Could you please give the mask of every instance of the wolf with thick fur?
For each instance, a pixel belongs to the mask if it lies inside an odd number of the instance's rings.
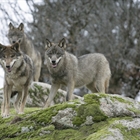
[[[51,85],[51,90],[48,98],[45,104],[44,108],[48,107],[56,94],[58,89],[59,88],[61,84],[63,84],[67,86],[67,100],[71,100],[72,98],[73,92],[75,87],[80,87],[86,85],[86,87],[94,93],[95,92],[100,92],[104,93],[107,92],[111,75],[109,64],[107,60],[104,55],[99,53],[95,53],[84,55],[78,58],[75,56],[65,51],[66,47],[66,42],[64,38],[57,44],[50,42],[47,38],[45,49],[46,49],[45,54],[45,59],[47,67],[48,68],[51,79],[52,87]]]
[[[35,49],[35,48],[32,43],[31,40],[29,40],[27,36],[24,32],[24,25],[25,24],[21,23],[20,24],[17,28],[12,25],[12,23],[10,23],[9,26],[8,38],[10,43],[13,44],[16,42],[20,43],[20,47],[22,51],[26,54],[32,59],[34,67],[34,79],[32,80],[37,81],[39,81],[40,74],[41,70],[42,62],[41,56],[39,51]]]
[[[12,92],[16,92],[18,93],[17,96],[14,106],[18,114],[23,114],[26,101],[26,99],[28,94],[28,90],[33,78],[33,63],[30,57],[22,52],[20,49],[19,43],[16,43],[10,46],[5,46],[1,44],[0,45],[0,63],[3,68],[5,72],[4,81],[4,92],[3,101],[1,109],[1,113],[2,117],[8,117],[9,115],[10,103],[10,99]]]

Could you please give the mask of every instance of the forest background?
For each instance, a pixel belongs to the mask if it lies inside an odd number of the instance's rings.
[[[14,25],[18,27],[21,22],[25,24],[25,32],[32,41],[35,46],[41,53],[44,62],[44,53],[45,39],[47,38],[53,42],[57,42],[64,37],[66,38],[67,42],[67,51],[70,52],[78,57],[85,54],[98,52],[99,53],[103,53],[107,58],[110,64],[112,75],[109,89],[109,93],[114,94],[120,94],[128,97],[135,98],[139,92],[140,88],[140,0],[73,0],[1,0],[0,7],[0,43],[5,44],[9,44],[7,37],[8,30],[8,26],[10,22]],[[48,83],[48,75],[44,64],[43,63],[41,74],[40,81]],[[3,72],[0,68],[0,85],[3,85]]]

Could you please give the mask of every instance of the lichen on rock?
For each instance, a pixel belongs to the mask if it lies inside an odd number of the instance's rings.
[[[17,115],[12,107],[11,111],[11,117],[4,119],[0,117],[0,139],[7,139],[5,140],[11,139],[24,140],[28,139],[33,140],[35,139],[40,140],[44,139],[49,140],[61,140],[65,139],[68,140],[72,139],[79,140],[125,140],[132,139],[140,140],[140,103],[126,97],[122,97],[118,95],[114,95],[98,93],[92,94],[86,94],[83,98],[79,98],[75,100],[68,102],[58,103],[48,108],[44,109],[37,107],[25,107],[25,114],[21,115]],[[41,88],[39,86],[40,90],[38,91],[46,92]]]

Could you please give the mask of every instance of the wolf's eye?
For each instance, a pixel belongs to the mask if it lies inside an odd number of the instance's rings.
[[[15,57],[15,55],[11,55],[11,58]]]

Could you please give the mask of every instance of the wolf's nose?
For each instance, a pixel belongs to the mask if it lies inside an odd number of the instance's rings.
[[[6,68],[10,68],[9,64],[8,66],[7,64]]]
[[[52,64],[55,64],[55,61],[53,59]]]
[[[13,41],[13,44],[17,42],[15,41]]]

